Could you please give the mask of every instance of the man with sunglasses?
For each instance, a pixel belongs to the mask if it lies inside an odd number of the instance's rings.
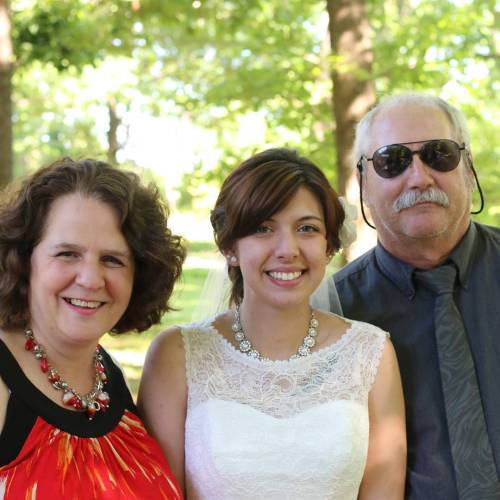
[[[354,153],[357,166],[363,217],[369,225],[377,230],[377,246],[335,274],[335,281],[345,316],[375,324],[389,332],[398,356],[405,395],[407,423],[408,455],[406,498],[414,500],[471,500],[500,499],[500,229],[472,222],[470,214],[479,212],[483,206],[483,198],[472,162],[469,137],[464,117],[459,110],[440,98],[417,94],[405,94],[386,98],[366,115],[357,126]],[[450,285],[447,291],[430,285],[426,276],[450,275]],[[477,186],[481,208],[471,213],[473,194]],[[367,217],[365,207],[369,208],[371,221]]]

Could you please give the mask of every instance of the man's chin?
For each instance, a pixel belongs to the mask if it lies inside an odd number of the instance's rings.
[[[449,225],[447,221],[439,220],[430,220],[427,216],[426,220],[411,220],[402,226],[402,233],[408,238],[417,240],[434,238],[444,235],[449,229]]]

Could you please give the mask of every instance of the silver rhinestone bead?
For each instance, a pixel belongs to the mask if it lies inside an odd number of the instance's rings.
[[[310,326],[316,328],[319,326],[319,321],[317,319],[313,318],[310,322]]]
[[[233,333],[234,332],[239,332],[237,331],[241,330],[241,328],[239,324],[237,323],[233,323],[231,328],[232,328]]]
[[[312,337],[313,337],[317,336],[317,330],[314,328],[309,328],[308,331],[308,335]]]
[[[242,352],[246,352],[250,350],[251,349],[251,345],[249,341],[248,340],[244,340],[240,343],[239,347]]]
[[[305,346],[306,345],[301,345],[298,349],[298,355],[301,356],[307,356],[310,352],[310,351],[309,347]]]
[[[234,336],[236,340],[236,341],[241,342],[245,337],[243,332],[241,331],[237,331]]]
[[[258,359],[260,358],[260,353],[254,349],[252,349],[248,354],[249,356],[253,358]]]
[[[310,348],[312,348],[315,344],[316,343],[315,339],[309,336],[304,339],[304,345]]]

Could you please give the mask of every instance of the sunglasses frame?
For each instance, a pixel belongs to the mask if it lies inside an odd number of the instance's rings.
[[[461,151],[467,150],[464,143],[461,147],[456,141],[450,139],[431,139],[424,141],[417,141],[402,143],[396,143],[382,146],[376,150],[371,158],[361,156],[357,164],[358,169],[361,173],[363,169],[363,158],[367,161],[372,161],[375,171],[380,177],[390,179],[400,176],[411,164],[412,160],[399,172],[394,175],[382,175],[375,166],[374,159],[376,160],[378,152],[384,148],[388,148],[392,146],[401,146],[410,152],[412,158],[416,153],[423,162],[434,170],[440,172],[448,172],[454,170],[459,165],[461,158]],[[425,162],[421,157],[422,151],[429,143],[436,143],[442,141],[449,142],[455,145],[459,154],[458,162],[453,168],[445,170],[441,170]],[[425,143],[417,150],[412,150],[406,145],[421,143]]]

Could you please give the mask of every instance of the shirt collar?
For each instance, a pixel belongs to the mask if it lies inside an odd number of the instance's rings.
[[[467,289],[467,284],[471,266],[473,261],[473,257],[476,251],[477,245],[477,231],[475,223],[472,222],[469,227],[466,233],[458,244],[451,253],[449,257],[449,261],[453,262],[456,266],[458,270],[458,280],[461,286],[465,289]]]
[[[378,265],[383,273],[411,300],[415,294],[415,287],[413,279],[413,274],[416,268],[412,265],[397,258],[391,254],[378,241],[375,251],[375,257]],[[467,284],[468,276],[475,251],[477,239],[477,230],[474,223],[471,223],[468,230],[460,241],[450,254],[447,260],[454,263],[458,270],[458,279],[459,283],[463,288],[467,289]]]
[[[375,249],[375,257],[378,265],[387,278],[391,280],[408,298],[412,298],[415,292],[412,277],[414,267],[406,262],[402,261],[388,252],[379,241]]]

